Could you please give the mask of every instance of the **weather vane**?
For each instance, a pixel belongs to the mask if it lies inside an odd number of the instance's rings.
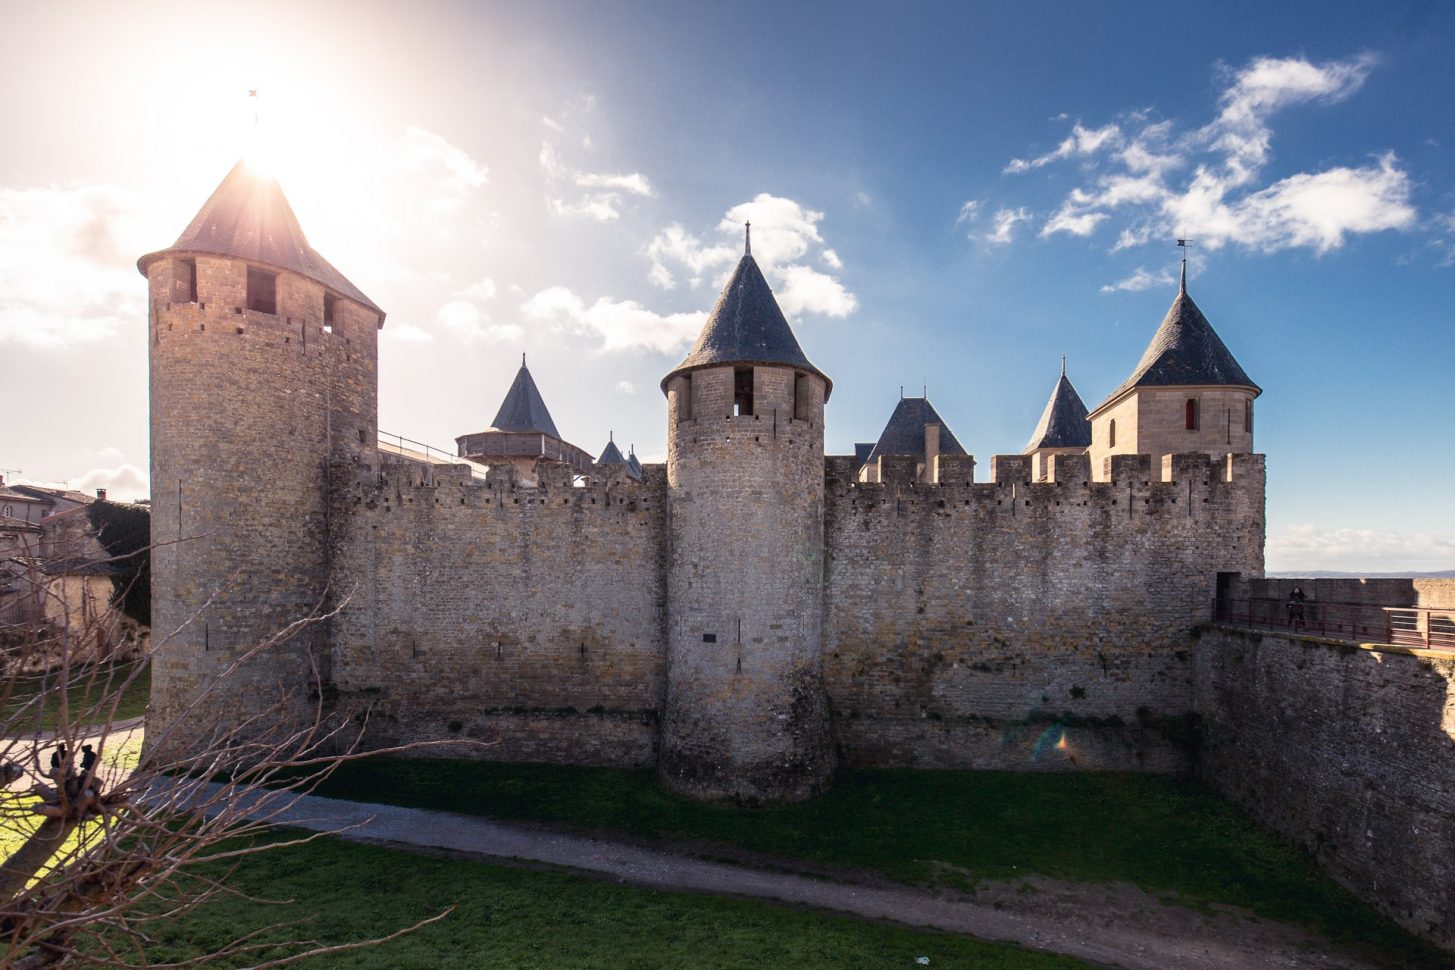
[[[1176,245],[1183,249],[1183,253],[1181,263],[1181,272],[1180,289],[1185,293],[1186,287],[1187,253],[1189,244],[1193,241],[1191,238],[1177,238]]]

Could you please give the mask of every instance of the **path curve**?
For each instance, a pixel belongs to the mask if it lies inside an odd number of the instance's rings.
[[[1011,943],[1131,970],[1228,970],[1238,968],[1306,967],[1375,970],[1377,965],[1338,949],[1297,927],[1262,920],[1234,907],[1214,907],[1211,913],[1169,905],[1130,886],[1079,885],[1034,877],[1012,884],[985,884],[974,896],[952,891],[933,891],[850,874],[828,879],[795,873],[791,861],[764,869],[695,857],[691,854],[614,840],[604,840],[445,812],[303,796],[274,820],[318,832],[352,827],[338,836],[348,840],[491,860],[526,862],[654,889],[747,897]]]

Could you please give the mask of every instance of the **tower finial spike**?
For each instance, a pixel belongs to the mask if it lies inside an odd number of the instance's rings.
[[[1061,371],[1061,376],[1064,378],[1066,374],[1066,355],[1063,354],[1061,357],[1062,364]]]
[[[521,366],[524,368],[526,365],[526,353],[522,351],[522,362]]]
[[[1186,295],[1187,246],[1192,240],[1188,238],[1179,238],[1177,241],[1177,246],[1183,249],[1183,253],[1181,263],[1181,273],[1179,289],[1179,295]]]
[[[744,256],[751,256],[751,244],[750,233],[751,221],[745,221],[745,249]]]

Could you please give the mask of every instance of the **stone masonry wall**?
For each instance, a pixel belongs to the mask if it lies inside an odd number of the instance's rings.
[[[1170,771],[1186,767],[1184,751],[1194,704],[1190,629],[1207,619],[1218,571],[1262,575],[1264,474],[1262,455],[1236,455],[1220,460],[1175,455],[1170,482],[1156,482],[1148,456],[1114,456],[1111,483],[1092,482],[1086,456],[1052,457],[1049,483],[1031,483],[1029,458],[998,456],[992,462],[993,483],[970,483],[942,458],[939,485],[913,484],[910,469],[883,468],[887,483],[857,484],[849,458],[829,458],[826,497],[826,600],[825,675],[842,757],[848,765],[959,768],[1087,767]]]
[[[1455,655],[1360,647],[1311,637],[1253,633],[1218,627],[1202,632],[1196,648],[1196,697],[1205,727],[1200,770],[1210,785],[1241,804],[1265,824],[1306,846],[1333,877],[1408,929],[1450,948],[1455,942],[1455,668]]]
[[[391,464],[379,470],[338,462],[332,512],[334,591],[342,610],[333,623],[332,673],[340,711],[367,720],[365,744],[374,747],[420,740],[469,739],[500,742],[489,746],[443,746],[428,753],[462,757],[639,767],[655,764],[659,714],[665,695],[663,557],[665,474],[663,466],[646,466],[641,484],[615,473],[586,487],[573,487],[566,467],[543,470],[538,487],[521,487],[509,465],[493,468],[487,484],[472,480],[465,466],[435,466],[425,482],[420,466]]]

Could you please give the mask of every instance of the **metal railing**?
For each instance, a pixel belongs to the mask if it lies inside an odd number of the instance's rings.
[[[395,445],[402,452],[415,452],[430,460],[438,456],[441,463],[455,463],[460,461],[458,454],[441,450],[424,443],[398,435],[385,432],[381,430],[377,435],[379,442]]]
[[[1357,642],[1455,650],[1455,610],[1412,607],[1394,607],[1355,603],[1307,601],[1300,604],[1277,598],[1215,599],[1211,610],[1213,621],[1253,628],[1314,635]]]

